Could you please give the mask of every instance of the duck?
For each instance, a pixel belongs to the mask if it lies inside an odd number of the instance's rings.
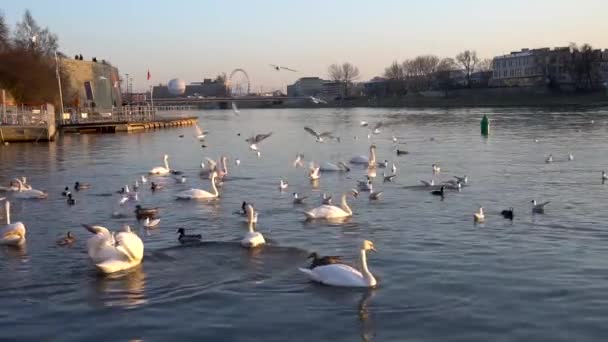
[[[440,190],[435,190],[431,191],[431,194],[437,196],[441,196],[443,199],[444,195],[444,186],[442,186],[441,185]]]
[[[296,192],[294,192],[293,195],[293,204],[303,204],[305,199],[309,198],[306,196],[301,196]]]
[[[97,270],[105,274],[109,274],[129,269],[140,264],[143,258],[144,248],[142,240],[134,233],[133,233],[128,225],[123,226],[122,230],[117,233],[113,234],[106,228],[102,226],[82,224],[86,229],[94,235],[87,241],[87,246],[88,254]]]
[[[396,152],[397,156],[409,154],[409,152],[405,150],[403,150],[397,149]]]
[[[152,192],[156,192],[154,191],[159,190],[163,188],[163,186],[157,183],[153,182],[151,182],[151,184],[150,188]]]
[[[307,219],[307,220],[320,219],[333,219],[351,217],[353,213],[346,200],[347,193],[343,193],[341,199],[341,203],[340,207],[328,204],[324,204],[320,206],[310,210],[304,213]],[[353,192],[350,192],[351,195],[355,196]]]
[[[146,217],[144,221],[143,226],[147,228],[151,228],[155,227],[160,223],[160,219],[150,219],[150,217]]]
[[[325,285],[341,287],[376,287],[377,281],[368,268],[366,255],[367,251],[376,251],[373,242],[368,240],[364,240],[360,249],[360,271],[343,263],[336,263],[318,266],[311,269],[305,268],[298,269],[308,276],[310,280]]]
[[[67,236],[65,236],[61,238],[57,241],[57,245],[61,246],[65,246],[70,245],[74,243],[76,239],[75,238],[69,230],[66,235]]]
[[[265,244],[265,240],[263,236],[260,232],[256,232],[254,229],[257,224],[254,220],[255,215],[255,211],[252,205],[248,203],[247,207],[248,221],[248,231],[240,243],[242,247],[249,248],[254,248]]]
[[[288,187],[288,183],[286,182],[282,179],[280,179],[279,190],[282,191],[287,189]]]
[[[74,190],[78,191],[90,189],[92,186],[89,184],[85,183],[81,183],[77,181],[74,185]]]
[[[311,252],[307,258],[308,259],[312,259],[312,261],[308,269],[312,269],[316,267],[321,266],[333,264],[342,263],[341,257],[339,256],[325,256],[321,257],[315,252]]]
[[[548,163],[552,163],[553,161],[553,157],[551,153],[546,159],[545,162]]]
[[[154,219],[155,219],[157,214],[158,214],[158,208],[145,208],[138,204],[136,207],[135,211],[134,211],[138,220],[144,219],[148,217]]]
[[[358,186],[359,190],[364,191],[371,191],[372,187],[372,182],[369,176],[367,176],[365,180],[358,181]]]
[[[477,212],[474,213],[474,221],[477,223],[483,223],[485,220],[485,216],[483,211],[483,207],[480,207]]]
[[[202,234],[186,234],[184,228],[180,228],[175,231],[179,234],[178,239],[178,241],[182,244],[192,243],[196,243],[201,242],[202,238]]]
[[[514,216],[514,210],[511,206],[511,208],[507,209],[501,211],[501,215],[506,219],[513,220]]]
[[[219,197],[219,193],[216,184],[217,173],[213,172],[211,180],[212,193],[201,189],[192,188],[188,190],[182,191],[175,195],[176,198],[180,200],[215,199]]]
[[[65,187],[63,192],[60,194],[65,197],[69,195],[70,194],[72,193],[69,191],[69,187]]]
[[[25,189],[21,180],[17,179],[18,186],[18,190],[19,189],[15,195],[16,198],[23,199],[45,199],[48,197],[48,193],[39,190],[33,189],[30,187],[29,189]]]
[[[533,207],[532,208],[532,212],[541,214],[544,213],[544,207],[550,203],[550,201],[548,201],[541,203],[537,203],[536,199],[531,201]]]
[[[6,224],[0,228],[0,245],[15,246],[21,246],[25,243],[26,239],[26,229],[25,225],[21,222],[17,222],[11,223],[10,214],[10,202],[5,200],[5,210]]]
[[[66,201],[68,205],[75,205],[75,199],[72,198],[72,194],[70,194],[72,193],[68,194],[67,199]]]
[[[164,166],[159,166],[152,168],[149,172],[150,175],[163,176],[170,174],[171,170],[169,166],[168,159],[169,158],[167,154],[165,154],[163,158],[164,162]]]

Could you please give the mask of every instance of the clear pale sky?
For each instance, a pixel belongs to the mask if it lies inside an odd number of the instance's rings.
[[[238,68],[247,70],[254,90],[284,87],[299,77],[310,76],[326,77],[327,65],[348,60],[360,68],[362,81],[380,74],[389,63],[422,54],[433,54],[452,57],[463,49],[475,49],[481,57],[490,57],[526,47],[567,46],[570,42],[587,43],[599,48],[608,48],[608,1],[604,0],[410,0],[313,0],[265,1],[229,0],[225,1],[99,0],[0,0],[0,9],[11,26],[20,20],[25,9],[30,9],[40,25],[59,35],[61,51],[70,56],[81,52],[87,60],[93,56],[111,61],[121,72],[133,75],[136,90],[146,88],[146,70],[150,68],[153,83],[167,82],[170,78],[179,77],[189,82],[196,81]],[[282,65],[297,69],[299,73],[277,72],[269,67],[269,63]]]

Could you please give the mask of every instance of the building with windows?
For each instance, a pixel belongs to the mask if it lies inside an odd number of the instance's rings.
[[[293,84],[287,86],[287,92],[288,96],[294,97],[303,96],[320,96],[323,90],[323,85],[326,81],[318,77],[304,77],[299,79]]]

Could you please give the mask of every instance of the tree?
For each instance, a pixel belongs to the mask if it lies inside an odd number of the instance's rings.
[[[476,67],[476,70],[481,71],[492,71],[492,63],[493,63],[492,59],[486,58],[479,61]]]
[[[353,81],[359,78],[359,69],[355,66],[347,62],[346,62],[341,65],[333,64],[328,67],[328,73],[331,80],[342,83],[344,88],[344,95],[348,97],[349,91],[349,87]]]
[[[451,74],[458,67],[456,62],[451,58],[444,58],[437,64],[435,76],[436,82],[438,88],[444,91],[446,98],[448,95],[448,90],[454,86]]]
[[[467,83],[467,87],[471,87],[471,76],[474,71],[477,64],[479,60],[477,56],[476,51],[464,50],[466,51],[460,53],[456,56],[456,60],[464,70],[466,78]]]
[[[396,61],[394,61],[390,66],[385,68],[384,75],[384,77],[393,80],[403,80],[405,77],[404,73],[403,66]]]
[[[598,70],[596,67],[599,63],[601,56],[595,53],[593,47],[587,43],[579,47],[575,43],[570,43],[570,58],[567,62],[567,68],[574,83],[576,88],[582,90],[590,90],[597,86],[601,78]]]
[[[57,36],[49,31],[48,27],[43,29],[37,24],[30,11],[26,9],[22,21],[17,24],[14,34],[14,43],[16,47],[23,49],[28,49],[36,53],[46,56],[51,56],[58,50],[58,40]]]
[[[2,51],[8,48],[10,44],[9,41],[9,30],[4,18],[3,14],[0,11],[0,51]]]

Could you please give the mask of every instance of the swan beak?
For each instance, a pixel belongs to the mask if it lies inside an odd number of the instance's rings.
[[[371,246],[370,249],[371,251],[376,252],[377,252],[377,251],[374,246]]]
[[[86,224],[82,224],[82,226],[88,230],[90,232],[94,234],[97,234],[97,232],[93,227],[93,226]]]

